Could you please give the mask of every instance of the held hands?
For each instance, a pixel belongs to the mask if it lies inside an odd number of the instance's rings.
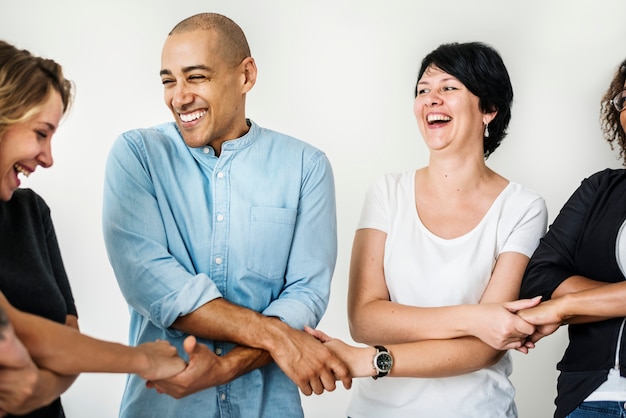
[[[270,353],[277,364],[299,387],[303,394],[308,396],[312,393],[321,394],[324,390],[331,391],[335,389],[335,380],[342,380],[345,388],[349,389],[351,385],[351,378],[347,366],[330,350],[314,338],[304,332],[295,330],[289,327],[290,333],[277,347],[281,347]],[[218,356],[203,344],[198,344],[194,336],[190,336],[185,339],[183,346],[189,357],[188,366],[180,373],[170,378],[147,380],[146,387],[155,389],[160,393],[165,393],[177,399],[181,398],[205,389],[227,383],[237,377],[237,370],[229,360],[229,354],[225,356]]]
[[[491,321],[491,325],[498,324],[498,328],[492,328],[493,333],[486,332],[485,335],[495,336],[491,343],[479,336],[483,341],[497,349],[492,343],[498,343],[498,338],[500,338],[501,349],[509,349],[513,348],[520,352],[527,353],[531,349],[535,347],[535,343],[541,339],[555,332],[563,323],[564,319],[560,312],[559,298],[540,303],[541,297],[536,297],[532,299],[524,299],[505,303],[501,305],[518,319],[507,322]]]
[[[186,368],[181,372],[174,376],[161,379],[155,379],[147,381],[146,386],[155,389],[160,393],[165,393],[176,399],[179,399],[207,388],[227,383],[232,379],[232,373],[225,361],[225,357],[220,357],[213,353],[208,347],[203,344],[198,344],[195,336],[189,336],[184,340],[183,347],[189,357],[189,361]]]
[[[297,384],[304,395],[308,396],[314,393],[319,395],[325,391],[333,391],[336,387],[335,381],[340,379],[347,390],[351,387],[352,381],[348,367],[345,362],[325,345],[312,336],[304,332],[293,329],[289,327],[284,339],[270,353],[277,364],[289,378]]]
[[[135,373],[147,381],[167,378],[176,375],[185,369],[186,363],[177,354],[176,348],[166,341],[158,340],[159,341],[144,343],[135,348],[144,356],[146,361],[141,363],[142,368]]]
[[[526,354],[532,345],[527,344],[527,338],[535,332],[535,326],[522,318],[515,314],[520,310],[535,307],[540,301],[539,297],[531,299],[523,299],[515,301],[502,303],[493,303],[474,305],[480,312],[480,316],[473,322],[477,324],[473,333],[475,336],[496,350],[501,350],[515,349]]]
[[[534,347],[534,344],[542,338],[555,332],[563,323],[563,319],[559,312],[558,306],[559,300],[557,299],[553,299],[530,308],[520,310],[517,314],[523,319],[529,323],[534,324],[536,328],[534,333],[529,336],[527,340],[527,345]]]
[[[357,347],[351,346],[338,339],[330,337],[321,331],[313,329],[309,327],[305,327],[305,332],[313,336],[321,342],[340,358],[348,367],[351,378],[374,376],[374,371],[373,364],[374,350],[370,347]]]

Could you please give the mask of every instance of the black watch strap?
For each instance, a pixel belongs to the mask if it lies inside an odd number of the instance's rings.
[[[393,361],[391,354],[385,347],[380,345],[375,345],[376,353],[374,357],[374,367],[377,372],[377,374],[372,378],[376,379],[387,376],[392,367]]]

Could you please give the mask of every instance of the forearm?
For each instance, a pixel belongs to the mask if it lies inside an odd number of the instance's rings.
[[[579,290],[566,293],[557,298],[553,299],[563,323],[582,323],[598,321],[610,318],[626,316],[626,282],[612,283],[606,283],[590,281],[587,279],[587,287],[578,287]],[[560,285],[557,291],[562,290]],[[578,280],[580,283],[584,280]]]
[[[480,313],[480,305],[461,305],[441,307],[426,308],[403,305],[397,303],[379,300],[371,302],[361,308],[351,317],[350,328],[352,336],[355,341],[367,344],[398,344],[437,339],[450,339],[473,335],[472,325],[481,320]],[[386,331],[380,333],[381,328]]]
[[[393,366],[389,375],[395,377],[440,378],[460,375],[476,371],[492,365],[501,359],[506,351],[497,351],[475,338],[467,337],[450,340],[432,340],[403,344],[391,344],[385,345],[393,357]],[[348,351],[342,350],[342,356],[349,366],[353,377],[366,377],[375,375],[373,364],[373,359],[375,351],[371,346],[364,348],[352,348]]]
[[[233,374],[229,380],[233,380],[249,372],[262,367],[274,361],[267,351],[249,347],[241,346],[237,346],[227,353],[224,357],[224,359],[228,359],[230,365],[229,369]]]
[[[39,369],[37,382],[30,396],[26,399],[17,407],[12,408],[11,413],[21,415],[30,412],[48,405],[51,403],[67,390],[73,383],[77,376],[62,376],[45,369]]]
[[[351,334],[355,341],[371,344],[378,343],[404,343],[437,339],[449,339],[470,336],[481,337],[490,332],[486,328],[514,329],[520,325],[510,312],[494,307],[517,298],[522,275],[529,258],[520,253],[506,252],[499,256],[487,288],[483,293],[480,303],[462,304],[434,307],[417,306],[392,302],[386,285],[383,264],[384,247],[386,234],[376,230],[365,229],[357,231],[353,248],[350,276],[348,307]]]
[[[402,377],[414,377],[431,378],[455,376],[473,372],[495,364],[504,355],[506,351],[497,351],[476,338],[470,337],[448,340],[436,340],[422,341],[418,343],[386,346],[394,355],[394,366],[391,372],[391,376]]]
[[[40,406],[47,405],[64,393],[74,382],[79,375],[60,375],[44,369],[40,369],[40,376],[39,383],[35,389],[34,398],[39,399],[41,402]]]
[[[605,286],[610,283],[598,281],[587,278],[583,276],[575,275],[577,276],[572,276],[563,281],[554,291],[552,294],[553,299],[562,297],[568,294],[589,290],[596,288]]]
[[[291,327],[276,318],[270,318],[249,309],[235,305],[221,298],[211,301],[192,313],[178,318],[174,323],[173,327],[190,334],[206,339],[231,342],[237,344],[253,348],[271,351],[280,340],[284,338],[284,332]]]
[[[231,304],[219,298],[207,304],[192,314],[180,318],[174,325],[188,333],[206,338],[233,342],[246,347],[239,347],[237,353],[237,376],[269,362],[271,357],[290,379],[296,383],[305,395],[322,393],[324,389],[332,391],[335,387],[335,379],[341,379],[346,389],[350,387],[351,381],[345,365],[315,338],[302,331],[296,330],[276,317],[267,317],[255,312]]]
[[[132,373],[141,374],[147,370],[148,366],[147,359],[140,353],[135,348],[112,342],[97,340],[79,333],[78,331],[70,330],[66,333],[59,329],[50,332],[48,336],[42,338],[38,335],[34,336],[31,332],[18,332],[18,336],[22,339],[36,364],[63,375],[72,375],[87,372],[114,373]]]
[[[238,345],[225,356],[232,363],[229,369],[234,375],[228,378],[233,379],[268,364],[273,361],[269,351],[270,345],[265,341],[269,334],[277,336],[276,332],[270,332],[268,328],[270,321],[281,325],[288,326],[275,318],[268,318],[256,312],[233,304],[223,299],[219,298],[208,303],[190,314],[178,318],[172,326],[175,328],[197,337],[210,340],[227,341]]]
[[[71,375],[83,373],[125,373],[142,375],[147,372],[150,367],[147,357],[136,348],[113,342],[102,341],[92,338],[73,330],[68,333],[63,333],[58,329],[43,339],[33,338],[27,334],[19,334],[28,348],[35,363],[62,375]]]
[[[137,350],[131,347],[116,343],[98,340],[82,334],[76,329],[47,320],[9,307],[7,311],[14,328],[16,334],[28,350],[34,362],[41,367],[63,375],[74,375],[84,372],[134,373],[146,370],[148,366],[145,356]]]

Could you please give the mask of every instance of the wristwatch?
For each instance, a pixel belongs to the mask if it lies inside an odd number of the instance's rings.
[[[373,360],[374,369],[375,369],[378,375],[372,376],[374,380],[386,376],[390,371],[392,367],[393,363],[393,359],[391,353],[383,346],[378,345],[374,347],[377,350]]]

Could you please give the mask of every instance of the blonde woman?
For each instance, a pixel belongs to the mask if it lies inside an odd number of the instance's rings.
[[[181,371],[185,365],[168,342],[151,343],[142,347],[132,348],[87,337],[79,333],[77,313],[69,283],[63,264],[48,206],[40,196],[32,190],[20,188],[21,177],[28,177],[39,167],[46,168],[53,164],[51,140],[71,101],[72,85],[63,75],[61,66],[54,61],[35,56],[0,40],[0,307],[6,311],[17,336],[29,351],[34,363],[28,360],[23,354],[16,356],[14,368],[6,367],[0,370],[0,411],[35,417],[65,417],[59,397],[74,381],[79,372],[88,371],[140,373],[144,378],[169,377]],[[12,379],[20,384],[11,384]]]

